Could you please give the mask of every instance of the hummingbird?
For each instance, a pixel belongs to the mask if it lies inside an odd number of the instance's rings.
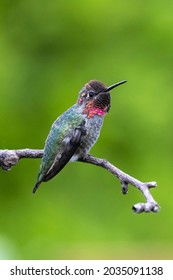
[[[77,161],[85,157],[96,142],[98,140],[103,123],[104,117],[109,111],[111,100],[110,91],[116,87],[126,82],[126,80],[119,82],[107,87],[100,81],[96,80],[91,80],[81,89],[76,103],[56,119],[51,128],[46,140],[42,160],[35,187],[33,189],[33,193],[35,193],[41,183],[49,180],[59,173],[69,161]]]

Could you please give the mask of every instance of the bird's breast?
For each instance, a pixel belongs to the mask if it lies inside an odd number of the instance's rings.
[[[92,147],[96,142],[98,139],[103,122],[103,117],[99,116],[95,116],[92,118],[86,119],[85,130],[86,128],[86,134],[82,137],[80,146],[79,147],[71,159],[71,161],[75,161],[84,156],[89,152]]]

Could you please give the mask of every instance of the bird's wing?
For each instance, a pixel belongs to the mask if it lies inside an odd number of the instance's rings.
[[[51,167],[45,175],[43,179],[43,182],[50,180],[52,178],[60,172],[63,168],[69,161],[76,151],[80,144],[82,135],[85,135],[84,124],[83,124],[77,128],[75,128],[71,136],[66,136],[62,143],[64,147],[65,148],[60,150],[62,151],[58,154],[57,155]]]
[[[37,182],[33,190],[34,194],[41,183],[41,182],[49,180],[62,170],[62,169],[68,162],[76,151],[80,144],[81,138],[85,133],[85,122],[83,118],[81,121],[81,117],[77,115],[72,116],[69,121],[68,119],[69,109],[64,113],[67,116],[65,117],[61,115],[54,123],[48,136],[46,142],[44,152],[40,169],[38,176]]]

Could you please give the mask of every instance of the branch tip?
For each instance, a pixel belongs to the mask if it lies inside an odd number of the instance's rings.
[[[136,213],[138,214],[143,212],[150,213],[148,212],[153,212],[157,213],[160,209],[160,206],[156,203],[149,202],[145,203],[140,203],[133,205],[132,210]]]
[[[122,189],[121,188],[122,194],[126,195],[124,194],[128,194],[128,183],[123,181],[121,181]]]
[[[152,188],[157,187],[157,182],[153,181],[154,182],[148,182],[144,183],[148,188]]]

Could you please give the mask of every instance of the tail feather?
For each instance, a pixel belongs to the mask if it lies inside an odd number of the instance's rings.
[[[41,183],[41,181],[38,181],[32,191],[33,195],[37,190],[38,188]]]

